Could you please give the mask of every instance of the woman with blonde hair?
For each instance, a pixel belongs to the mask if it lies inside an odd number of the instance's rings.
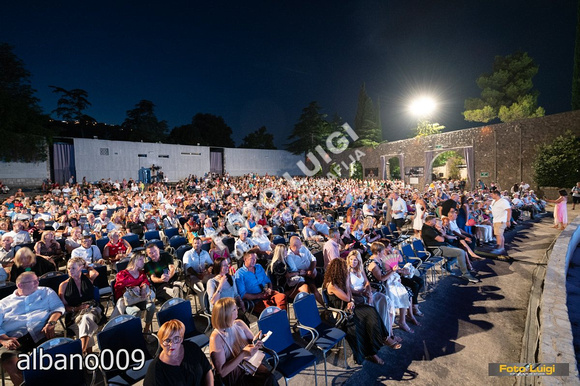
[[[260,365],[254,375],[247,374],[240,365],[244,359],[250,359],[264,344],[259,340],[261,331],[254,335],[246,325],[240,320],[236,320],[238,315],[238,308],[233,298],[221,298],[215,305],[212,314],[212,323],[214,329],[210,337],[210,357],[215,368],[216,374],[220,376],[225,385],[275,385],[275,380],[271,373],[264,365]]]
[[[109,263],[113,263],[118,261],[127,256],[131,253],[132,249],[131,245],[124,239],[120,237],[119,231],[115,229],[108,233],[109,242],[105,246],[103,250],[103,258]]]
[[[362,260],[359,252],[355,250],[348,254],[346,261],[349,272],[350,286],[351,291],[355,304],[367,304],[375,307],[381,318],[389,334],[385,342],[390,348],[398,349],[401,347],[400,342],[403,340],[394,336],[392,327],[394,323],[395,315],[395,310],[388,296],[382,293],[373,290],[365,274]]]
[[[35,244],[34,249],[36,255],[41,257],[47,260],[56,266],[56,261],[60,261],[65,256],[60,245],[55,238],[55,233],[52,231],[43,231],[40,241]]]
[[[148,368],[143,384],[145,386],[186,385],[197,385],[210,386],[214,384],[214,379],[210,364],[203,352],[195,343],[188,341],[184,341],[185,326],[181,321],[174,319],[168,321],[161,326],[157,334],[159,340],[163,351],[153,360]]]
[[[69,274],[69,279],[61,283],[58,290],[58,294],[65,307],[66,311],[73,313],[68,315],[67,322],[75,332],[75,334],[81,340],[83,353],[89,353],[92,345],[89,346],[91,340],[98,327],[98,323],[102,316],[102,310],[97,303],[93,282],[98,274],[96,270],[88,268],[85,260],[80,257],[73,257],[67,263],[67,270]]]
[[[10,272],[10,281],[15,282],[18,276],[24,272],[31,271],[35,273],[39,277],[48,272],[55,271],[56,267],[49,261],[43,258],[37,259],[36,255],[27,247],[22,247],[17,251],[13,260],[13,265]]]

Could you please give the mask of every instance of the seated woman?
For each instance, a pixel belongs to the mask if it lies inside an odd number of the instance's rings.
[[[140,253],[136,253],[131,256],[126,269],[117,273],[114,288],[114,296],[117,301],[115,309],[111,317],[126,313],[133,316],[137,316],[141,310],[146,310],[146,317],[143,332],[147,334],[150,330],[155,310],[155,304],[151,299],[146,297],[147,292],[151,290],[151,285],[144,270],[144,266],[145,256]],[[124,299],[124,294],[128,287],[139,287],[140,293],[144,300],[133,305],[127,306]]]
[[[58,262],[62,261],[64,258],[64,253],[62,249],[60,244],[56,241],[55,237],[55,233],[52,231],[43,231],[40,241],[36,243],[34,248],[36,255],[41,257],[47,260],[56,266]]]
[[[406,318],[408,317],[410,322],[416,325],[420,325],[415,318],[411,310],[412,306],[409,294],[406,288],[402,285],[399,274],[396,272],[399,268],[397,263],[390,266],[386,263],[388,257],[391,261],[394,257],[394,253],[392,249],[387,249],[382,242],[374,242],[371,247],[372,256],[365,262],[367,278],[372,282],[379,283],[385,286],[386,293],[389,297],[394,307],[399,310],[399,317],[398,324],[401,329],[410,333],[415,332],[407,325]],[[399,255],[395,255],[397,262],[399,259]],[[387,255],[390,251],[390,256]]]
[[[216,374],[220,376],[225,386],[236,385],[276,385],[275,379],[270,372],[264,365],[260,365],[254,375],[246,374],[240,365],[243,360],[251,358],[263,345],[259,339],[261,332],[254,336],[250,330],[242,321],[236,320],[238,313],[238,309],[233,298],[222,298],[216,303],[212,315],[212,323],[214,329],[210,337],[210,357],[215,368]]]
[[[346,338],[353,352],[354,359],[357,364],[362,364],[365,358],[372,362],[379,364],[384,364],[384,361],[376,354],[380,349],[388,341],[389,334],[381,318],[374,307],[363,304],[355,305],[350,289],[349,278],[346,262],[342,259],[333,259],[328,266],[324,277],[323,288],[327,290],[329,299],[330,306],[341,309],[353,313],[353,319],[348,321],[344,327],[346,334]]]
[[[90,341],[97,330],[99,322],[102,316],[102,311],[96,301],[93,283],[94,279],[98,276],[98,272],[92,268],[88,268],[85,259],[78,257],[74,257],[69,260],[67,264],[67,268],[70,278],[60,284],[58,292],[59,296],[65,307],[66,311],[72,312],[67,319],[67,325],[71,324],[71,328],[75,331],[75,335],[81,340],[83,353],[91,352],[92,345]]]
[[[112,264],[126,257],[131,253],[132,249],[131,245],[124,239],[120,237],[120,233],[116,230],[113,230],[108,233],[109,241],[105,246],[103,250],[103,258],[108,262]]]
[[[10,281],[15,282],[19,275],[26,271],[32,271],[39,277],[48,272],[56,271],[55,265],[43,258],[37,258],[35,254],[27,247],[22,247],[16,252],[10,272]]]
[[[223,244],[221,234],[219,237],[213,238],[210,245],[210,249],[209,253],[211,258],[215,261],[219,258],[227,259],[229,264],[231,262],[231,258],[228,247]]]
[[[394,336],[392,327],[394,323],[395,315],[395,310],[388,296],[382,293],[373,290],[365,274],[361,257],[359,252],[355,250],[349,253],[346,259],[347,265],[349,272],[350,288],[355,304],[367,304],[376,308],[389,334],[386,342],[388,346],[397,350],[402,346],[398,343],[402,340]]]
[[[230,265],[228,260],[223,258],[217,258],[214,263],[212,272],[218,273],[207,282],[207,290],[210,306],[210,312],[219,299],[229,297],[234,299],[240,312],[240,317],[245,323],[249,325],[249,322],[245,316],[246,308],[238,292],[234,278],[230,274]]]
[[[163,324],[160,328],[157,335],[161,344],[162,350],[160,354],[153,360],[148,368],[143,384],[145,386],[186,385],[192,385],[213,386],[214,382],[213,373],[209,362],[203,352],[194,342],[184,341],[185,326],[181,321],[174,319]]]
[[[262,256],[271,256],[274,245],[264,233],[262,225],[255,225],[251,238],[255,245],[259,247],[260,251]]]

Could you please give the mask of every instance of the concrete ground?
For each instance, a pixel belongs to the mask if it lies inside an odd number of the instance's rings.
[[[386,363],[380,366],[366,361],[361,367],[354,363],[350,349],[347,344],[348,370],[344,366],[344,356],[342,352],[328,354],[328,383],[334,385],[366,385],[391,384],[402,381],[412,385],[469,384],[514,385],[516,380],[511,377],[488,377],[488,363],[499,362],[519,362],[533,271],[546,250],[560,232],[552,228],[553,220],[551,216],[545,216],[518,226],[517,231],[508,232],[506,245],[511,261],[487,260],[473,263],[479,272],[480,284],[468,284],[453,276],[444,276],[434,291],[421,301],[420,306],[425,316],[419,319],[423,326],[412,326],[416,333],[410,334],[397,329],[394,333],[404,339],[403,346],[399,351],[384,346],[378,354]],[[289,381],[290,386],[314,384],[314,369],[310,368]],[[314,352],[319,357],[317,382],[324,385],[324,370],[321,353]],[[580,208],[573,212],[569,204],[569,218],[573,218],[580,213]],[[200,319],[198,329],[205,326]],[[278,376],[279,385],[285,382]],[[158,328],[155,320],[154,331]],[[252,328],[257,329],[254,322]]]

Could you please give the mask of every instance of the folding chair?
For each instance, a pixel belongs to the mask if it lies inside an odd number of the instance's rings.
[[[48,287],[54,290],[58,295],[58,291],[60,284],[69,278],[68,274],[58,271],[52,271],[46,273],[39,278],[39,286]]]
[[[78,364],[83,363],[82,348],[81,341],[60,337],[49,340],[45,342],[35,349],[38,352],[43,351],[43,356],[30,354],[30,368],[23,371],[24,384],[27,386],[44,386],[48,384],[56,384],[66,386],[75,386],[86,385],[83,368]],[[59,353],[71,359],[65,368],[54,369],[57,367],[49,364],[49,356],[53,361]]]
[[[16,284],[12,282],[8,281],[1,283],[0,284],[0,300],[12,294],[17,288]]]
[[[209,338],[203,333],[201,333],[196,329],[190,302],[180,298],[174,298],[165,302],[161,308],[157,313],[157,317],[159,326],[168,321],[174,319],[180,320],[185,326],[185,340],[194,341],[201,349],[209,344]],[[206,333],[211,327],[211,318],[203,314],[200,314],[208,320],[208,326],[205,331]]]
[[[161,250],[159,251],[163,251],[165,247],[164,242],[158,239],[150,239],[152,240],[147,240],[146,243],[147,245],[154,244]]]
[[[314,346],[322,351],[324,359],[325,383],[327,385],[327,373],[326,356],[327,352],[338,345],[342,341],[345,363],[345,367],[348,368],[346,353],[345,340],[346,333],[339,329],[328,325],[321,320],[314,295],[302,292],[300,292],[294,300],[294,310],[298,323],[297,327],[300,328],[300,333],[303,338],[309,337],[310,341],[306,347],[308,351]]]
[[[277,354],[278,362],[276,369],[284,378],[286,385],[288,385],[288,380],[312,365],[314,366],[315,385],[317,385],[316,357],[308,351],[295,343],[293,339],[287,314],[285,310],[266,312],[269,306],[260,316],[258,322],[258,326],[261,331],[265,333],[272,330],[272,334],[266,343],[268,348]]]
[[[144,239],[146,243],[151,241],[154,240],[160,240],[161,238],[160,232],[156,230],[151,230],[153,231],[146,231],[144,234]]]
[[[119,315],[108,322],[100,333],[97,334],[97,340],[101,353],[106,350],[110,351],[114,354],[122,351],[130,353],[127,357],[127,361],[130,365],[128,369],[124,370],[118,369],[116,361],[105,363],[103,357],[101,357],[100,370],[107,385],[132,385],[140,381],[145,377],[148,367],[153,359],[147,348],[147,344],[143,336],[141,319],[128,315]],[[133,370],[142,363],[134,363],[134,359],[132,353],[139,352],[143,353],[143,366],[139,369]],[[124,366],[128,363],[117,363]]]
[[[102,255],[104,252],[104,248],[109,241],[109,238],[107,237],[103,237],[103,238],[96,240],[96,245],[99,249]]]
[[[105,265],[95,265],[94,268],[99,274],[94,280],[93,285],[99,289],[99,295],[101,300],[107,300],[107,302],[104,311],[105,316],[111,303],[113,308],[115,305],[113,302],[113,291],[108,281],[108,267]]]
[[[142,246],[141,240],[140,240],[138,235],[136,234],[128,234],[122,237],[122,239],[123,239],[129,243],[133,249],[137,248]]]
[[[179,235],[179,228],[167,228],[163,230],[162,233],[161,239],[164,241],[165,245],[168,245],[169,244],[169,240],[173,237]]]

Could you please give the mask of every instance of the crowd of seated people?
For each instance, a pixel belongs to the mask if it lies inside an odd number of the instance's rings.
[[[295,178],[292,183],[280,177],[251,175],[237,177],[209,174],[202,177],[192,176],[175,184],[157,183],[146,186],[131,180],[71,183],[62,188],[53,186],[37,196],[15,195],[5,199],[0,208],[0,261],[9,281],[15,281],[23,272],[32,271],[39,277],[47,272],[68,268],[70,278],[60,295],[65,306],[74,308],[89,287],[85,279],[76,277],[83,261],[87,269],[105,265],[114,284],[115,314],[144,314],[145,332],[150,330],[156,306],[174,297],[185,297],[187,285],[196,296],[208,291],[211,310],[221,298],[232,297],[242,315],[246,310],[244,301],[252,303],[255,313],[271,305],[285,309],[298,291],[312,293],[320,304],[325,306],[321,291],[323,280],[335,302],[352,294],[358,305],[371,306],[374,310],[360,313],[381,320],[380,342],[373,342],[369,347],[385,344],[399,348],[402,340],[392,333],[395,322],[404,332],[413,333],[408,323],[419,325],[418,295],[425,288],[422,280],[402,266],[396,247],[405,228],[432,250],[439,249],[446,258],[456,258],[464,279],[476,283],[473,261],[480,260],[476,248],[484,244],[496,242],[503,249],[503,232],[528,212],[531,218],[544,210],[545,204],[523,183],[512,193],[479,184],[471,191],[462,191],[458,182],[434,182],[420,191],[397,181],[308,178]],[[148,231],[160,231],[161,238],[168,229],[185,238],[191,249],[179,256],[166,239],[150,243],[144,239]],[[334,260],[347,261],[348,281],[325,279]],[[91,321],[79,321],[84,351],[89,351],[89,341],[94,333]],[[144,301],[128,305],[124,294],[136,288]],[[357,362],[367,357],[378,362],[374,354],[358,348]],[[134,246],[122,237],[134,234],[145,249]],[[508,215],[507,221],[497,222],[500,206]],[[282,263],[282,272],[277,277],[271,261]],[[116,264],[129,258],[128,266],[116,272]],[[382,285],[372,289],[368,282]]]

